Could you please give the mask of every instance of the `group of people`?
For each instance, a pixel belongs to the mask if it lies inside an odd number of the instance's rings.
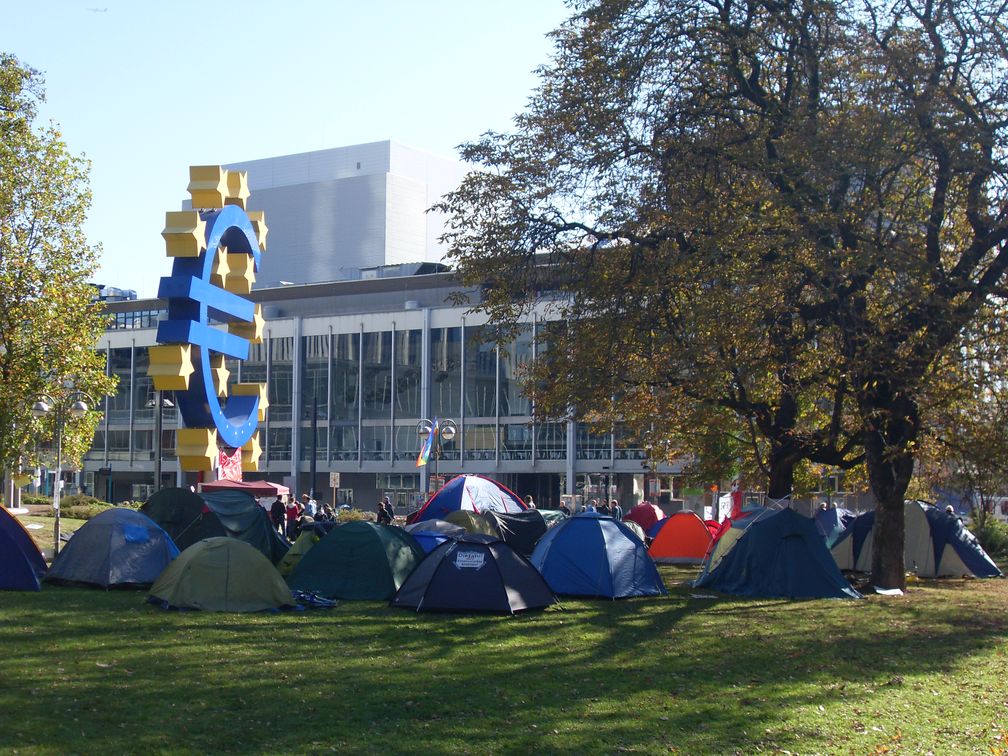
[[[623,508],[615,498],[608,501],[604,500],[591,499],[587,504],[580,504],[577,509],[577,513],[588,512],[596,512],[602,515],[611,517],[618,520],[622,520],[624,515]],[[570,516],[574,514],[565,502],[561,502],[559,509],[565,516]]]
[[[275,500],[270,507],[269,513],[272,524],[280,534],[291,540],[295,540],[300,532],[302,526],[307,522],[313,523],[317,520],[336,520],[336,513],[328,502],[318,502],[307,494],[302,494],[300,500],[293,498],[285,504],[283,496],[277,496]]]

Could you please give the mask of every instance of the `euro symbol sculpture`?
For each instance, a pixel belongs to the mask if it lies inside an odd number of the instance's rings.
[[[256,470],[261,453],[256,432],[258,421],[264,418],[266,403],[266,384],[251,383],[229,385],[225,359],[247,360],[251,343],[262,343],[263,323],[261,308],[247,299],[265,245],[266,227],[262,213],[247,213],[244,205],[249,195],[246,173],[228,172],[219,166],[191,166],[189,184],[194,210],[166,213],[165,238],[168,256],[174,258],[171,276],[162,278],[157,296],[168,301],[167,319],[159,324],[148,371],[157,390],[174,390],[185,429],[179,429],[177,451],[183,470],[211,470],[219,447],[242,448],[242,468]]]

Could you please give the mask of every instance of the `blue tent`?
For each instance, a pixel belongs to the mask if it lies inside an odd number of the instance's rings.
[[[54,561],[45,578],[45,582],[62,582],[94,585],[105,588],[120,586],[150,586],[164,569],[180,552],[167,533],[145,514],[126,508],[114,508],[105,511],[88,521],[77,530]]]
[[[999,577],[1002,573],[957,516],[943,511],[927,503],[910,500],[904,506],[905,526],[904,555],[905,568],[921,577],[958,577],[972,575],[978,577]],[[840,569],[867,572],[871,571],[871,558],[875,512],[871,510],[855,518],[834,542],[831,552]]]
[[[860,598],[860,594],[850,586],[831,557],[812,519],[786,508],[778,511],[769,511],[754,519],[747,529],[722,553],[716,566],[704,572],[695,585],[729,594],[764,597],[797,598]]]
[[[40,582],[46,570],[45,562],[35,542],[16,518],[0,505],[0,590],[15,590],[36,591],[40,590]]]
[[[610,598],[667,595],[667,591],[653,561],[639,537],[623,523],[594,512],[586,512],[566,519],[550,530],[540,539],[529,561],[538,569],[554,592],[560,594]]]

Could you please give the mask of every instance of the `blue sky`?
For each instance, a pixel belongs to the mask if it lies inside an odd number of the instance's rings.
[[[42,117],[57,122],[71,151],[90,158],[93,204],[86,230],[90,242],[104,246],[98,282],[137,290],[140,296],[155,296],[159,277],[171,273],[161,238],[165,211],[176,209],[187,195],[188,165],[225,163],[387,139],[452,157],[456,146],[490,129],[506,131],[536,85],[535,67],[547,61],[553,45],[545,36],[570,14],[562,0],[298,0],[233,4],[183,1],[156,3],[139,0],[34,0],[23,2],[6,1],[0,26],[0,48],[44,73],[47,98]]]

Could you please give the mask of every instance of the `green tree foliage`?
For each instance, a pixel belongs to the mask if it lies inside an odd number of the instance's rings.
[[[485,309],[496,323],[510,323],[544,300],[571,325],[534,369],[530,387],[544,411],[645,418],[677,438],[708,409],[734,411],[736,432],[764,451],[771,492],[791,490],[797,463],[849,468],[863,462],[878,505],[873,573],[877,585],[902,586],[903,502],[921,435],[921,405],[933,384],[957,379],[950,365],[981,308],[999,293],[1008,259],[1003,154],[1006,107],[1005,52],[1000,3],[983,0],[893,0],[882,2],[731,0],[599,0],[575,4],[576,15],[555,34],[556,56],[541,69],[541,83],[511,134],[489,134],[462,149],[466,158],[484,166],[441,204],[454,220],[447,237],[466,280],[486,282]]]
[[[66,403],[71,384],[98,402],[114,385],[105,375],[103,360],[93,349],[105,326],[102,311],[89,280],[96,267],[98,249],[87,245],[82,228],[90,202],[86,161],[69,153],[54,125],[36,126],[37,107],[44,97],[41,76],[8,54],[0,54],[0,293],[0,457],[5,473],[20,462],[29,466],[37,442],[46,443],[53,437],[55,414],[41,421],[32,418],[31,409],[35,399],[44,393],[58,403]],[[67,418],[64,430],[64,461],[76,464],[90,444],[100,413],[92,412],[80,420]]]

